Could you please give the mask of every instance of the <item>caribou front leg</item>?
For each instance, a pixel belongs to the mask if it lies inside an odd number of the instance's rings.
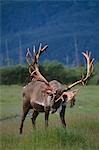
[[[61,122],[64,128],[66,127],[65,116],[65,112],[66,106],[62,105],[62,108],[60,112],[60,116]]]
[[[49,127],[48,126],[48,121],[50,109],[50,107],[46,107],[45,110],[45,128]]]

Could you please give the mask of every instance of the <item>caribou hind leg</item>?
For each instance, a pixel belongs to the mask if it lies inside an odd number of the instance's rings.
[[[37,117],[39,113],[38,111],[34,110],[32,116],[31,121],[32,119],[33,128],[35,128],[35,122]]]
[[[60,116],[61,122],[64,128],[66,127],[65,116],[65,112],[66,106],[62,105],[62,110],[60,112]]]

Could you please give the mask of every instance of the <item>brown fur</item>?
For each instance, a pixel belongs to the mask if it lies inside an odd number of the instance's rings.
[[[45,126],[48,126],[48,122],[49,112],[51,111],[52,113],[56,112],[59,107],[62,106],[62,109],[60,113],[60,117],[63,125],[65,127],[66,125],[64,117],[65,116],[65,112],[66,104],[65,106],[63,101],[62,103],[62,100],[60,96],[62,95],[62,91],[64,90],[64,86],[60,83],[58,81],[54,80],[50,82],[49,83],[53,91],[51,91],[45,83],[41,81],[33,80],[30,83],[24,87],[23,88],[23,107],[22,118],[20,128],[20,134],[22,133],[23,125],[23,123],[27,114],[30,109],[33,109],[32,120],[33,125],[35,128],[35,122],[36,118],[40,112],[45,112]],[[63,95],[64,102],[65,101],[67,100],[67,95]],[[56,101],[59,97],[59,101],[57,103]],[[49,97],[49,101],[48,99]]]

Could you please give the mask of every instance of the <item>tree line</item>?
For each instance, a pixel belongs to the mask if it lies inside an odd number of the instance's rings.
[[[51,61],[46,61],[40,65],[40,71],[48,81],[55,79],[59,81],[64,84],[69,84],[80,79],[82,74],[82,71],[85,75],[86,71],[84,66],[74,67],[68,67],[58,62],[54,61],[50,62]],[[23,85],[27,84],[30,80],[30,78],[28,70],[28,66],[24,66],[18,65],[16,66],[0,68],[0,84],[10,85],[11,84],[19,84]],[[96,63],[94,68],[94,72],[91,79],[88,82],[88,84],[99,85],[99,72],[98,67],[99,69],[99,63]]]

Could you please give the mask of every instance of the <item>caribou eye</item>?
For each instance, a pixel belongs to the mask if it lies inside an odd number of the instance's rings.
[[[53,97],[53,94],[50,94],[51,98]]]

